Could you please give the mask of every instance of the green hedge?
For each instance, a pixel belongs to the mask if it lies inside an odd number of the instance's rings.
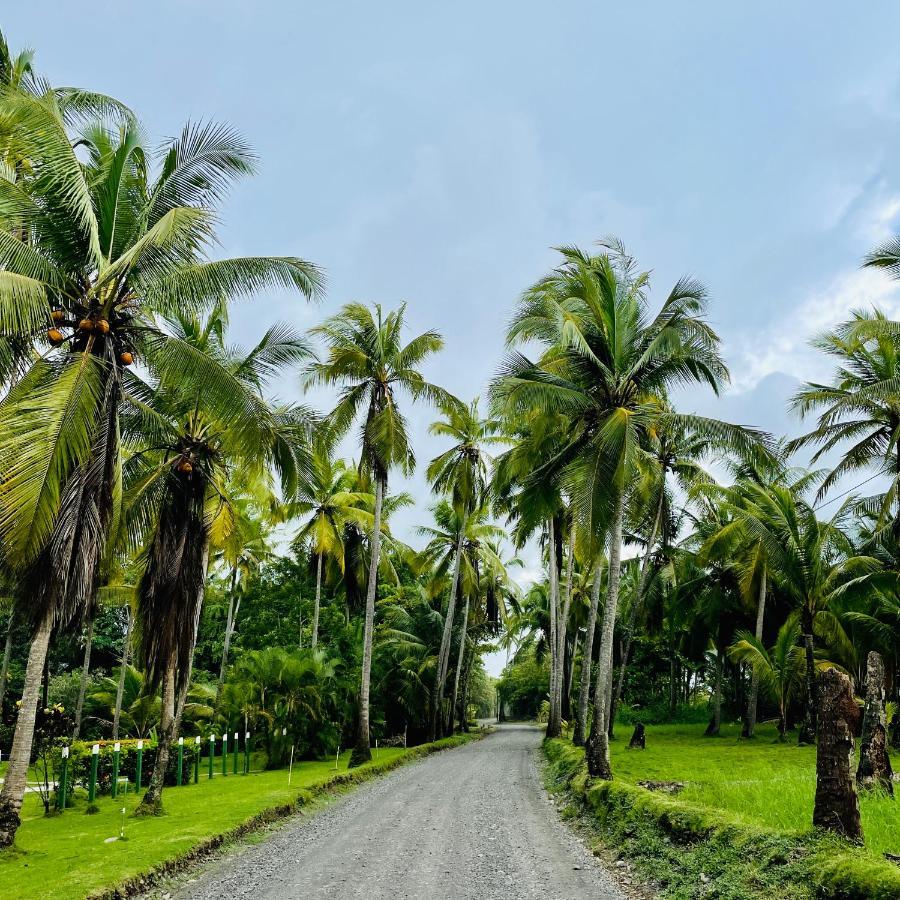
[[[897,900],[900,896],[900,867],[851,846],[838,838],[813,832],[797,837],[770,829],[748,825],[724,813],[680,800],[675,796],[653,792],[619,781],[594,781],[587,776],[583,751],[565,740],[547,740],[543,749],[550,763],[550,774],[558,786],[567,788],[627,856],[632,851],[646,854],[646,873],[656,878],[667,863],[688,884],[701,873],[717,877],[717,897],[770,896],[813,896],[851,900]],[[717,865],[721,870],[717,875],[712,868]],[[689,896],[676,890],[675,896]]]

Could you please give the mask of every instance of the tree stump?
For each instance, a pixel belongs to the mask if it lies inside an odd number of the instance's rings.
[[[641,723],[637,723],[629,743],[628,749],[645,749],[645,726]]]
[[[884,684],[884,666],[881,656],[875,651],[870,651],[867,660],[866,699],[863,720],[859,763],[856,775],[858,789],[873,789],[879,786],[893,797],[892,769],[887,749],[888,740],[884,702],[885,697]]]
[[[860,712],[854,698],[849,678],[834,668],[827,670],[820,675],[818,684],[817,749],[816,761],[817,777],[813,823],[815,827],[834,831],[855,842],[861,842],[863,835],[855,783],[852,771],[853,745],[859,722]]]

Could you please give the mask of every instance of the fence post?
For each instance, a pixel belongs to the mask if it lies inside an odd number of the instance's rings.
[[[228,735],[226,731],[222,736],[222,753],[221,757],[222,767],[222,775],[227,777],[227,768],[228,760],[227,745]]]
[[[208,779],[213,779],[213,773],[215,749],[215,734],[211,734],[209,738],[208,772]]]
[[[199,780],[199,772],[201,752],[201,738],[199,735],[195,737],[195,749],[194,772],[194,783],[197,784]]]
[[[183,782],[183,749],[184,741],[183,736],[179,736],[178,742],[177,761],[176,786],[182,786]]]
[[[250,747],[249,743],[250,735],[250,731],[245,732],[244,753],[244,774],[248,774],[250,767]]]
[[[136,793],[140,791],[142,786],[142,775],[143,749],[143,740],[140,738],[137,742],[137,753],[135,779],[135,791]]]
[[[91,769],[88,794],[89,808],[93,805],[96,797],[96,788],[98,768],[99,750],[99,744],[95,743],[92,747],[91,756]]]
[[[111,795],[113,798],[117,798],[118,788],[118,779],[120,756],[120,743],[115,741],[113,752],[113,771],[111,789]]]
[[[239,744],[239,734],[236,730],[234,734],[233,759],[233,766],[232,770],[234,775],[238,775],[238,766]]]
[[[61,770],[57,788],[57,807],[60,812],[64,811],[66,803],[67,783],[67,772],[69,753],[69,747],[63,747],[61,751]]]

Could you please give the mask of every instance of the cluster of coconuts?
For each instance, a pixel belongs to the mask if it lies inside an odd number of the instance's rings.
[[[109,321],[101,316],[97,315],[84,317],[77,321],[68,319],[65,311],[61,309],[54,309],[50,315],[54,324],[48,331],[47,336],[52,346],[59,346],[65,340],[65,336],[58,326],[72,327],[85,334],[94,333],[105,335],[109,333],[111,329]],[[123,365],[128,366],[132,364],[134,360],[133,353],[129,350],[123,348],[119,354],[119,362]]]

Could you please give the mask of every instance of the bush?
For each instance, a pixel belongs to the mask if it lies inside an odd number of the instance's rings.
[[[706,723],[710,717],[710,710],[708,704],[704,701],[700,703],[679,704],[673,712],[666,701],[661,700],[652,704],[642,707],[622,704],[617,708],[616,722],[623,725],[633,725],[640,722],[646,725],[651,724],[697,724]]]

